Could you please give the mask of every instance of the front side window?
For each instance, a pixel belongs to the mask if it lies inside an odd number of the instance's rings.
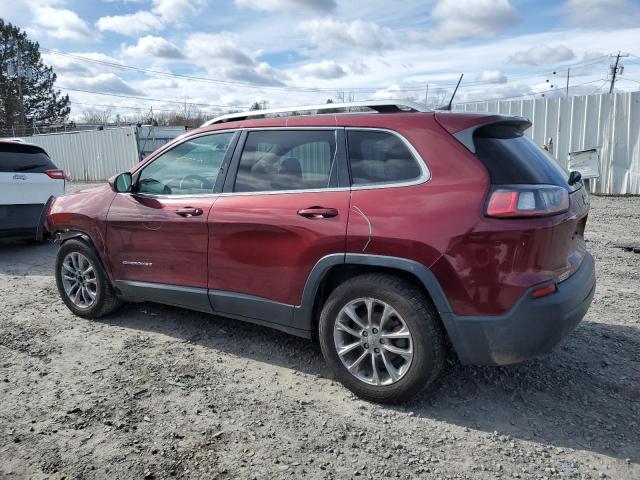
[[[407,146],[400,138],[393,134],[381,131],[365,130],[353,130],[347,132],[349,160],[353,185],[385,184],[411,181],[420,177],[421,170],[416,160]]]
[[[214,187],[224,158],[234,134],[233,132],[224,133],[201,136],[184,142],[159,156],[143,169],[138,180],[137,193],[171,195],[193,195],[213,193]]]
[[[234,192],[261,192],[328,188],[336,149],[336,139],[334,130],[271,130],[267,131],[249,131],[241,157],[234,188]]]

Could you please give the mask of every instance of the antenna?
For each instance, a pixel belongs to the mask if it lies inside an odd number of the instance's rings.
[[[436,110],[440,110],[451,111],[453,101],[458,89],[464,75],[465,74],[461,74],[453,93],[448,104],[436,108]]]

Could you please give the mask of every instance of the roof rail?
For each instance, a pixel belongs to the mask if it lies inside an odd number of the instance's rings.
[[[338,103],[333,103],[314,105],[307,105],[295,107],[288,107],[272,109],[247,111],[223,115],[207,121],[201,126],[203,127],[215,124],[261,117],[265,118],[269,115],[280,116],[290,116],[295,113],[306,112],[322,113],[327,110],[343,110],[347,111],[354,108],[367,108],[380,113],[407,112],[427,112],[425,108],[413,102],[397,100],[387,100],[373,101],[369,101]]]

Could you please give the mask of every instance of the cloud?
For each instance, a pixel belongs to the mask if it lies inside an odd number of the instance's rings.
[[[100,17],[96,24],[100,31],[111,31],[125,35],[134,36],[151,31],[158,30],[163,27],[163,22],[161,18],[148,11],[139,11],[132,14],[113,16]]]
[[[139,39],[137,44],[133,46],[128,46],[123,49],[123,53],[125,56],[137,58],[145,58],[152,57],[149,59],[166,59],[175,60],[184,58],[183,54],[177,46],[161,37],[149,35]]]
[[[185,49],[194,62],[210,64],[214,66],[221,61],[236,65],[245,66],[253,66],[257,63],[248,53],[237,46],[236,37],[228,34],[195,33],[189,36],[185,44]]]
[[[569,24],[581,27],[585,27],[594,26],[600,28],[606,27],[613,28],[618,28],[628,26],[636,26],[640,21],[640,8],[637,3],[630,0],[567,0],[562,9],[566,15],[566,20]]]
[[[317,63],[309,63],[301,67],[298,71],[301,76],[306,77],[312,77],[322,79],[335,79],[343,77],[346,75],[346,71],[333,60],[325,60]]]
[[[502,84],[507,83],[507,77],[497,70],[492,70],[490,71],[482,71],[478,76],[477,80],[482,82],[491,83],[495,83]]]
[[[253,83],[257,85],[285,85],[284,80],[289,79],[286,74],[274,68],[265,62],[257,62],[253,54],[237,46],[239,40],[235,35],[227,33],[212,34],[208,33],[194,33],[188,37],[185,43],[185,51],[188,52],[189,59],[192,63],[203,67],[217,78],[225,78],[231,80]]]
[[[488,101],[495,99],[508,98],[513,97],[517,98],[539,92],[537,90],[526,84],[518,84],[516,85],[501,85],[495,86],[489,89],[484,89],[479,91],[469,92],[460,91],[456,97],[456,103],[461,102]],[[546,87],[548,90],[548,85]]]
[[[358,75],[362,75],[372,72],[368,65],[359,59],[356,59],[348,65],[349,71],[353,74]]]
[[[121,61],[110,56],[96,52],[74,52],[70,53],[73,57],[67,56],[57,55],[53,53],[42,52],[42,58],[45,64],[52,66],[56,73],[94,74],[98,73],[98,69],[110,68],[84,61],[78,58],[72,58],[79,57],[122,65]]]
[[[172,22],[178,22],[187,17],[197,15],[206,5],[206,0],[153,0],[153,7],[151,11],[141,10],[131,14],[111,16],[105,16],[98,19],[96,26],[102,31],[110,31],[124,35],[131,36],[135,36],[152,31],[158,31],[162,29]]]
[[[148,90],[174,89],[180,87],[177,81],[173,79],[169,78],[151,78],[141,82],[141,86],[145,91]]]
[[[236,6],[265,11],[286,11],[295,13],[302,10],[318,13],[325,13],[330,12],[336,9],[336,0],[235,0]]]
[[[315,19],[302,22],[297,29],[304,34],[314,43],[319,46],[344,46],[353,48],[380,51],[394,48],[396,44],[395,34],[388,28],[380,26],[372,22],[366,22],[360,19],[349,22],[344,22],[331,19],[327,19],[321,20]]]
[[[193,16],[199,13],[207,4],[207,0],[153,0],[153,13],[159,16],[166,22],[178,21],[188,16]]]
[[[261,64],[254,68],[243,66],[233,66],[222,69],[222,72],[225,77],[231,80],[241,81],[264,86],[283,86],[286,84],[280,80],[274,69],[266,64]]]
[[[77,76],[77,77],[65,77],[63,82],[65,87],[97,91],[107,93],[138,95],[142,93],[130,86],[126,82],[116,75],[112,73],[102,73],[92,77]]]
[[[45,4],[44,6],[33,6],[33,25],[36,30],[43,29],[48,36],[58,39],[67,40],[90,40],[95,39],[95,35],[86,22],[71,10],[62,8],[54,8]]]
[[[557,63],[566,61],[575,58],[574,52],[566,46],[560,45],[553,47],[545,45],[541,45],[532,47],[525,51],[518,51],[509,57],[509,62],[519,64],[532,65],[532,66]]]
[[[500,32],[514,25],[519,21],[520,17],[515,8],[511,5],[509,0],[439,0],[431,12],[431,16],[438,24],[435,29],[421,36],[421,38],[440,43],[440,42],[478,37],[485,37],[494,36]]]
[[[372,99],[381,100],[396,99],[415,102],[424,102],[424,99],[419,97],[415,92],[406,92],[400,84],[394,84],[386,88],[378,90],[372,94]]]

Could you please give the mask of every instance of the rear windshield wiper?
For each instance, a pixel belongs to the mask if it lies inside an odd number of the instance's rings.
[[[33,165],[28,165],[17,168],[14,169],[15,172],[20,172],[33,169],[48,166],[45,164],[31,164]]]

